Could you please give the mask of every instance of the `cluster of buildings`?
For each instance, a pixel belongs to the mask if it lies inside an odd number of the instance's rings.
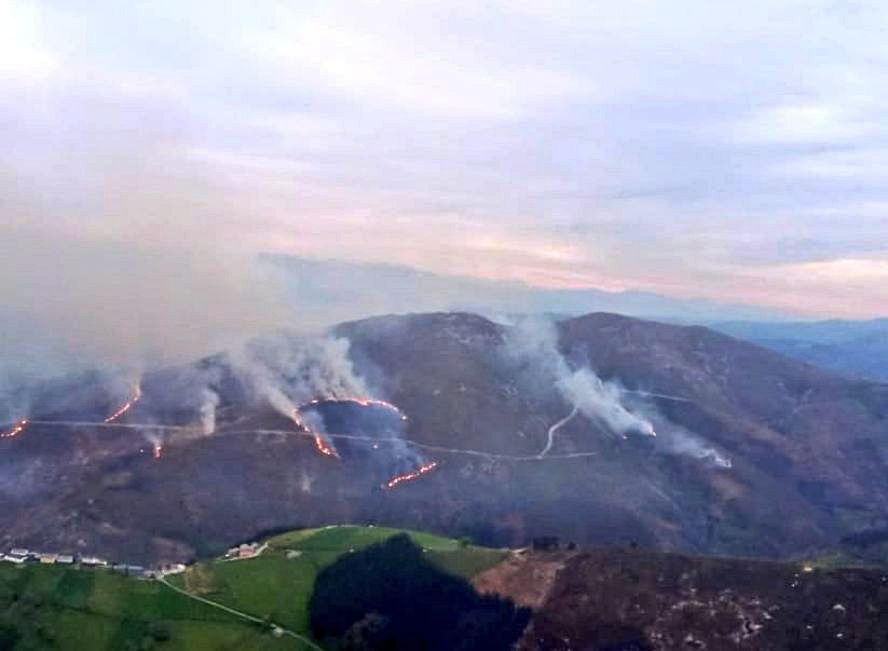
[[[239,560],[253,558],[261,554],[268,547],[267,543],[261,544],[255,542],[251,543],[245,543],[235,547],[230,548],[223,557],[224,560]]]
[[[108,563],[102,559],[86,556],[77,558],[73,555],[67,554],[50,553],[33,551],[25,548],[11,548],[7,554],[0,554],[0,560],[18,564],[22,564],[28,562],[35,562],[45,564],[53,564],[72,565],[78,562],[82,565],[95,566],[107,566]]]
[[[92,556],[51,553],[34,551],[23,548],[13,548],[4,554],[0,554],[0,560],[17,564],[36,563],[51,565],[78,565],[82,567],[103,568],[108,568],[115,572],[141,578],[160,578],[164,576],[184,572],[187,567],[183,564],[169,564],[147,569],[138,565],[111,563],[104,559]]]

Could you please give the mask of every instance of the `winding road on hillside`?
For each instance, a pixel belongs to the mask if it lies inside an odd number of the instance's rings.
[[[428,451],[439,452],[513,461],[534,461],[579,458],[599,455],[597,452],[578,452],[543,456],[539,454],[529,455],[515,455],[479,450],[446,447],[423,443],[408,439],[393,437],[377,437],[353,434],[335,434],[325,433],[324,436],[331,439],[357,440],[378,443],[407,444],[414,447]],[[314,436],[310,433],[291,430],[263,429],[246,429],[231,431],[219,431],[216,435],[234,435],[251,433],[277,435],[291,435]]]
[[[549,429],[549,442],[542,452],[534,455],[513,455],[488,451],[439,446],[396,437],[377,437],[353,434],[324,434],[325,438],[363,441],[375,443],[405,444],[424,450],[445,453],[524,462],[548,460],[561,460],[597,456],[598,452],[579,452],[559,454],[548,454],[555,431],[576,415],[573,413]],[[77,421],[63,421],[35,420],[30,423],[34,425],[65,427],[81,427],[116,428],[142,430],[176,431],[194,433],[203,432],[200,428],[193,426],[161,425],[156,424],[116,423]],[[251,428],[240,430],[229,430],[221,429],[215,432],[213,436],[249,434],[265,434],[274,435],[314,437],[313,433],[294,430]]]
[[[544,448],[537,456],[541,459],[547,455],[554,443],[554,437],[558,429],[559,429],[571,420],[577,415],[579,408],[575,406],[571,412],[568,415],[557,422],[550,427],[547,432],[547,442]]]

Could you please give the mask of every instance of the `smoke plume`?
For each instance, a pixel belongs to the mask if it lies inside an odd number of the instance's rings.
[[[218,394],[214,391],[206,387],[202,389],[201,394],[203,399],[199,410],[204,435],[209,435],[214,433],[216,428],[216,409],[220,400]]]
[[[656,421],[658,434],[657,446],[660,451],[669,454],[690,457],[715,468],[728,469],[732,467],[731,459],[713,447],[700,437],[681,426],[666,420],[655,414],[646,414]]]
[[[235,370],[243,377],[250,389],[256,402],[265,402],[287,418],[301,405],[315,398],[368,397],[370,392],[364,380],[358,376],[348,355],[349,343],[347,339],[328,337],[311,337],[283,334],[254,341],[239,349],[228,354],[229,360]]]
[[[690,456],[694,458],[717,467],[728,469],[732,467],[732,463],[730,459],[723,455],[713,448],[707,445],[690,433],[685,433],[670,436],[668,442],[669,449],[676,454]]]
[[[620,436],[631,434],[654,435],[654,428],[649,421],[630,411],[622,403],[622,388],[611,382],[604,382],[589,368],[572,369],[557,347],[557,332],[553,323],[546,319],[528,318],[519,321],[509,330],[504,343],[505,354],[511,360],[529,368],[534,373],[538,374],[543,381],[553,384],[565,401],[589,419],[603,423],[610,431]]]

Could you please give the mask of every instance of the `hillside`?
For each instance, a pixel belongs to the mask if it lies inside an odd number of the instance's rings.
[[[0,636],[0,641],[15,643],[2,649],[110,649],[174,650],[229,649],[295,650],[310,648],[308,644],[289,636],[273,636],[270,625],[249,621],[188,597],[193,595],[284,628],[310,640],[307,608],[318,572],[343,556],[390,538],[402,531],[379,527],[337,526],[320,529],[286,532],[267,539],[268,547],[258,557],[239,560],[207,559],[189,567],[185,573],[169,576],[165,580],[188,595],[179,593],[158,581],[131,578],[107,569],[37,564],[14,565],[0,562]],[[426,551],[429,560],[447,572],[468,578],[500,562],[508,552],[463,544],[458,541],[418,532],[407,532]]]
[[[562,451],[593,450],[599,456],[561,465],[562,503],[607,520],[609,529],[643,541],[652,537],[679,547],[748,554],[777,555],[802,551],[801,540],[812,546],[835,540],[836,530],[875,527],[888,511],[888,486],[883,480],[888,458],[888,386],[849,380],[701,327],[679,327],[606,314],[595,314],[559,322],[559,348],[576,366],[589,365],[604,379],[616,380],[643,396],[636,408],[649,411],[662,433],[661,442],[634,438],[616,445],[591,422],[572,421],[561,430]],[[447,441],[455,447],[483,447],[527,453],[539,448],[546,427],[570,411],[559,394],[532,377],[515,379],[492,354],[509,330],[469,315],[420,315],[413,317],[372,320],[344,326],[340,331],[352,339],[354,355],[366,355],[372,364],[384,370],[389,395],[414,416],[412,435],[419,440]],[[692,457],[708,445],[731,459],[731,469],[712,467]],[[531,469],[512,469],[519,486],[539,476]],[[561,530],[588,540],[594,533],[577,531],[576,525]],[[594,476],[594,496],[581,489],[588,476]],[[670,537],[676,526],[684,530],[683,540]]]
[[[653,552],[637,548],[587,548],[550,551],[489,549],[434,535],[407,531],[421,557],[449,575],[470,579],[479,593],[501,595],[533,610],[520,643],[521,649],[617,649],[664,650],[679,648],[735,649],[876,649],[888,644],[888,626],[880,615],[888,608],[888,577],[884,569],[842,567],[820,561],[777,562]],[[29,649],[255,649],[315,649],[309,626],[309,605],[321,574],[334,565],[349,573],[348,559],[367,565],[359,552],[369,552],[405,532],[383,527],[335,526],[284,532],[267,538],[259,556],[244,559],[206,558],[162,582],[130,578],[105,569],[0,563],[0,637],[8,649]],[[431,612],[441,606],[436,582],[425,583],[421,574],[404,576],[390,584],[383,578],[373,583],[375,592],[395,599],[408,582],[423,595],[406,605],[409,612]],[[347,605],[348,591],[337,590],[333,593]],[[385,565],[365,569],[387,576]],[[289,631],[274,635],[273,626]],[[243,613],[237,617],[221,607]]]
[[[342,556],[392,537],[400,530],[382,527],[337,526],[326,528],[293,531],[271,537],[268,541],[269,548],[257,558],[231,561],[223,560],[202,561],[190,567],[184,575],[175,576],[170,580],[177,586],[233,608],[259,614],[299,633],[310,635],[307,607],[318,573]],[[412,539],[428,552],[428,557],[444,570],[469,578],[502,560],[507,552],[472,546],[464,546],[455,540],[418,532],[408,532]]]
[[[33,421],[21,435],[0,440],[0,489],[9,507],[0,514],[0,543],[60,551],[89,551],[125,561],[161,562],[214,554],[265,531],[342,522],[368,522],[436,531],[494,545],[522,545],[535,536],[553,534],[581,543],[629,543],[665,549],[772,557],[800,556],[838,549],[862,558],[883,558],[888,508],[888,386],[853,381],[704,328],[672,326],[601,313],[563,321],[529,346],[521,326],[507,326],[470,314],[439,313],[367,319],[338,326],[326,342],[309,348],[335,360],[318,367],[293,338],[269,345],[260,376],[229,354],[146,374],[141,379],[141,399],[116,422],[102,423],[130,390],[125,384],[114,393],[98,380],[61,381],[45,389],[28,415]],[[272,407],[282,394],[296,400],[334,442],[336,455],[320,453],[315,438],[286,411]],[[201,394],[214,394],[212,434],[201,432]],[[428,465],[428,473],[389,487],[390,479]]]
[[[881,615],[888,607],[888,577],[883,569],[828,569],[805,563],[794,564],[723,558],[704,558],[627,549],[599,549],[573,553],[535,553],[518,560],[518,571],[530,576],[536,567],[555,564],[559,567],[518,648],[529,650],[584,649],[595,651],[614,649],[645,651],[665,651],[673,649],[758,649],[765,651],[847,649],[879,649],[888,644],[888,624]],[[520,601],[526,589],[526,583],[515,582],[499,592]],[[496,567],[489,574],[502,571]]]
[[[300,649],[292,640],[278,638],[250,623],[179,594],[160,584],[126,577],[107,570],[64,568],[57,566],[30,565],[23,567],[0,562],[0,649],[115,650],[160,649],[172,651],[187,651],[229,649],[280,651]]]

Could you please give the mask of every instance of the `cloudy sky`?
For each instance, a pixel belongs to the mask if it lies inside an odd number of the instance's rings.
[[[30,257],[63,295],[77,254],[117,251],[116,281],[98,291],[113,293],[140,286],[140,260],[192,255],[205,270],[211,257],[272,252],[352,261],[391,262],[436,272],[521,281],[544,287],[642,289],[669,295],[768,305],[803,315],[862,317],[888,314],[888,5],[878,2],[752,1],[731,5],[707,0],[580,2],[521,0],[498,2],[163,2],[0,1],[0,237],[5,244],[5,299],[26,302],[36,280],[25,272]]]

